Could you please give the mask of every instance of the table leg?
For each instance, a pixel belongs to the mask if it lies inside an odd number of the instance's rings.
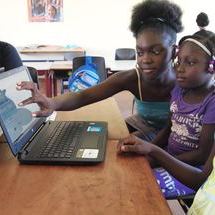
[[[54,72],[56,71],[53,70],[49,70],[48,85],[47,85],[48,87],[47,92],[49,96],[47,97],[57,96],[57,80],[54,76]]]
[[[57,96],[57,81],[58,81],[54,76],[53,79],[53,88],[54,96]]]
[[[53,75],[51,70],[47,70],[45,74],[45,78],[46,92],[46,96],[48,97],[52,97],[52,77]]]

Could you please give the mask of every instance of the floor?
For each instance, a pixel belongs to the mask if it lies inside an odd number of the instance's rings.
[[[129,92],[127,91],[123,91],[113,96],[118,104],[118,105],[123,117],[126,118],[132,114],[132,113],[133,95]],[[177,200],[170,200],[168,201],[167,201],[173,215],[185,215],[184,211],[182,209]],[[45,93],[44,84],[44,79],[41,75],[41,77],[39,77],[39,84],[40,90],[44,93]],[[60,94],[60,80],[58,84],[58,94]]]

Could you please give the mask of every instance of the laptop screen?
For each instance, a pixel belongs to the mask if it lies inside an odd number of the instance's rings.
[[[16,83],[20,81],[31,81],[30,75],[26,67],[22,66],[5,72],[0,74],[0,120],[1,124],[5,137],[7,140],[14,155],[16,155],[31,137],[35,131],[38,127],[40,123],[41,119],[36,118],[32,117],[31,112],[39,110],[38,104],[33,104],[21,107],[17,105],[22,101],[30,97],[31,97],[31,92],[27,90],[20,91],[16,90]],[[37,128],[34,129],[35,125]]]

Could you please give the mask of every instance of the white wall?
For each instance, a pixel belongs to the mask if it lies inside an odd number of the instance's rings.
[[[31,44],[58,44],[63,45],[74,44],[79,45],[85,48],[89,54],[101,54],[105,56],[112,55],[113,57],[114,49],[118,47],[135,47],[135,42],[132,35],[129,30],[130,17],[132,6],[141,1],[142,0],[64,0],[64,22],[56,23],[34,23],[28,21],[27,4],[27,0],[0,0],[0,30],[0,40],[9,42],[16,46],[23,46]],[[183,19],[185,27],[183,34],[190,34],[197,30],[195,19],[197,14],[201,11],[207,12],[210,18],[212,19],[214,11],[212,2],[213,0],[198,1],[194,0],[175,0],[174,2],[180,4],[183,9],[184,13]],[[215,31],[215,20],[211,20],[211,23],[208,28]]]

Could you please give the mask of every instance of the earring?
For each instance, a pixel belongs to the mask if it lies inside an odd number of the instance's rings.
[[[175,59],[177,56],[179,51],[179,47],[177,45],[173,45],[172,58],[173,59]]]
[[[138,69],[139,69],[139,65],[137,63],[135,67]]]
[[[172,63],[171,61],[172,67],[172,68],[176,68],[175,67],[178,61],[178,57],[179,47],[177,45],[173,45],[172,58]]]
[[[177,56],[173,59],[172,60],[172,67],[175,68],[177,66],[178,62],[178,56]]]
[[[215,71],[215,58],[213,55],[212,59],[209,64],[208,72],[213,74]]]

